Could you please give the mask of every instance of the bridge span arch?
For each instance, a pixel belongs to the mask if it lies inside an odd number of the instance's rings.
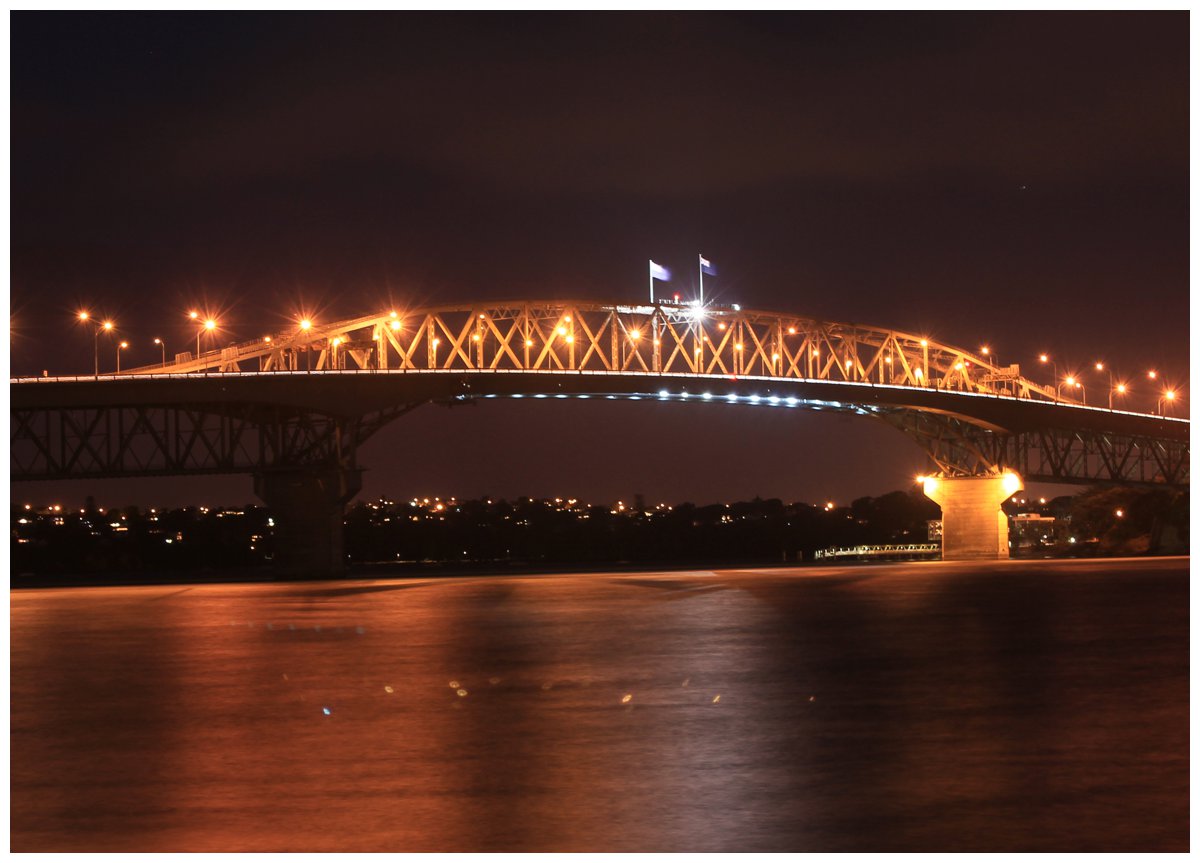
[[[254,473],[257,494],[289,514],[279,522],[304,523],[306,512],[323,510],[321,530],[309,524],[300,535],[340,534],[340,508],[359,488],[358,448],[377,430],[420,405],[500,398],[655,399],[662,401],[737,404],[749,408],[848,412],[886,423],[915,439],[929,456],[944,499],[957,478],[1019,476],[1027,480],[1183,485],[1189,482],[1188,420],[1090,407],[1021,376],[1019,367],[996,365],[990,358],[923,337],[879,328],[720,306],[516,302],[393,311],[329,323],[319,322],[160,365],[130,369],[119,374],[12,380],[11,460],[13,480],[240,472]],[[338,566],[341,542],[331,541],[315,556]],[[990,557],[1007,552],[994,536],[984,543]],[[985,520],[994,532],[999,499]]]

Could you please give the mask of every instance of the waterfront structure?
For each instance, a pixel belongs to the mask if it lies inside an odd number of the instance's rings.
[[[917,441],[933,463],[924,491],[943,508],[943,555],[948,559],[1007,557],[1008,527],[999,505],[1029,481],[1185,486],[1189,481],[1189,420],[1085,405],[1057,382],[1048,387],[1022,376],[1018,365],[999,365],[990,351],[973,352],[915,334],[781,313],[693,303],[615,304],[531,300],[378,312],[332,323],[305,317],[284,332],[109,375],[14,379],[11,383],[11,479],[22,480],[242,472],[254,474],[255,490],[277,516],[283,569],[327,571],[342,567],[342,506],[362,487],[357,448],[380,428],[421,405],[498,398],[645,399],[853,413],[887,423]]]

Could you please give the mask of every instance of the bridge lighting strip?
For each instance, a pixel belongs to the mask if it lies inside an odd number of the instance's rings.
[[[825,379],[767,376],[700,375],[683,372],[654,372],[554,369],[344,369],[234,372],[198,371],[183,373],[120,375],[113,374],[42,377],[10,378],[10,384],[77,382],[108,382],[153,379],[194,380],[199,377],[220,378],[263,378],[287,376],[300,377],[361,375],[371,376],[392,375],[476,375],[497,374],[620,377],[695,380],[735,380],[739,382],[788,385],[803,384],[829,385],[901,392],[932,392],[964,397],[1007,401],[1016,404],[1032,403],[1095,412],[1106,415],[1120,415],[1189,424],[1191,419],[1104,408],[1098,406],[1055,402],[1048,399],[1028,399],[999,394],[969,392],[961,390],[874,383],[869,381],[833,381]]]
[[[773,396],[763,397],[756,394],[740,395],[736,393],[714,394],[708,391],[697,394],[686,391],[674,392],[660,390],[656,394],[614,393],[602,394],[523,393],[503,394],[489,393],[476,395],[470,394],[459,394],[455,398],[461,401],[470,401],[480,399],[519,399],[530,398],[583,399],[602,398],[608,400],[640,400],[651,398],[661,401],[686,401],[698,399],[705,402],[724,401],[733,405],[740,401],[751,404],[763,404],[776,407],[808,407],[814,409],[852,410],[863,415],[871,413],[871,409],[842,402],[800,398],[793,396]]]

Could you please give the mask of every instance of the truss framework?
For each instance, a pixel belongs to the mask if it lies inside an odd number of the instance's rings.
[[[955,417],[912,410],[875,411],[875,415],[915,439],[946,477],[994,474],[1007,469],[1015,471],[1026,481],[1077,483],[1109,482],[1127,485],[1159,485],[1182,486],[1190,484],[1189,443],[1146,436],[1048,428],[1016,433],[993,431]]]
[[[251,472],[300,467],[357,468],[357,449],[385,424],[419,406],[425,400],[409,402],[357,416],[333,416],[317,411],[233,402],[198,403],[186,405],[11,409],[11,480]],[[1011,468],[1028,481],[1080,483],[1103,482],[1181,486],[1189,484],[1189,443],[1147,436],[1049,428],[1015,433],[985,428],[958,417],[913,409],[857,406],[831,408],[877,417],[915,440],[945,476],[990,475]],[[477,397],[461,395],[455,401]]]
[[[521,301],[451,306],[376,314],[281,333],[194,356],[180,353],[175,362],[123,371],[119,378],[210,372],[385,371],[488,372],[596,372],[653,378],[643,392],[656,392],[666,376],[728,380],[752,377],[777,381],[882,384],[916,390],[995,395],[1040,402],[1079,403],[1020,375],[1019,366],[999,366],[990,358],[904,332],[728,306],[699,306],[664,302],[648,305]],[[162,405],[12,408],[12,479],[259,471],[302,466],[354,468],[358,446],[385,423],[430,399],[426,398],[361,415],[350,405],[340,417],[325,409],[271,406],[250,400]],[[1015,432],[926,409],[860,403],[843,408],[878,417],[916,440],[946,475],[980,475],[1013,468],[1028,480],[1187,484],[1188,443],[1146,436],[1050,428]]]
[[[383,425],[418,405],[407,404],[352,419],[299,410],[216,403],[162,407],[146,406],[11,410],[10,477],[12,481],[57,479],[256,472],[280,468],[313,467],[356,468],[358,446]]]
[[[180,353],[175,362],[126,370],[121,376],[208,371],[291,371],[307,369],[590,370],[649,374],[678,373],[726,378],[753,375],[812,380],[864,382],[1004,395],[1046,401],[1079,402],[1021,376],[1018,365],[999,366],[986,356],[899,331],[726,306],[700,307],[686,304],[618,305],[577,302],[521,302],[452,306],[372,315],[280,333],[194,356]]]

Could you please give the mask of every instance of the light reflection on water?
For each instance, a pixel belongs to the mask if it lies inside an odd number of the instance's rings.
[[[957,567],[945,565],[785,571],[473,578],[411,581],[30,590],[12,592],[12,850],[365,851],[1096,850],[1187,849],[1188,655],[1187,560]]]

